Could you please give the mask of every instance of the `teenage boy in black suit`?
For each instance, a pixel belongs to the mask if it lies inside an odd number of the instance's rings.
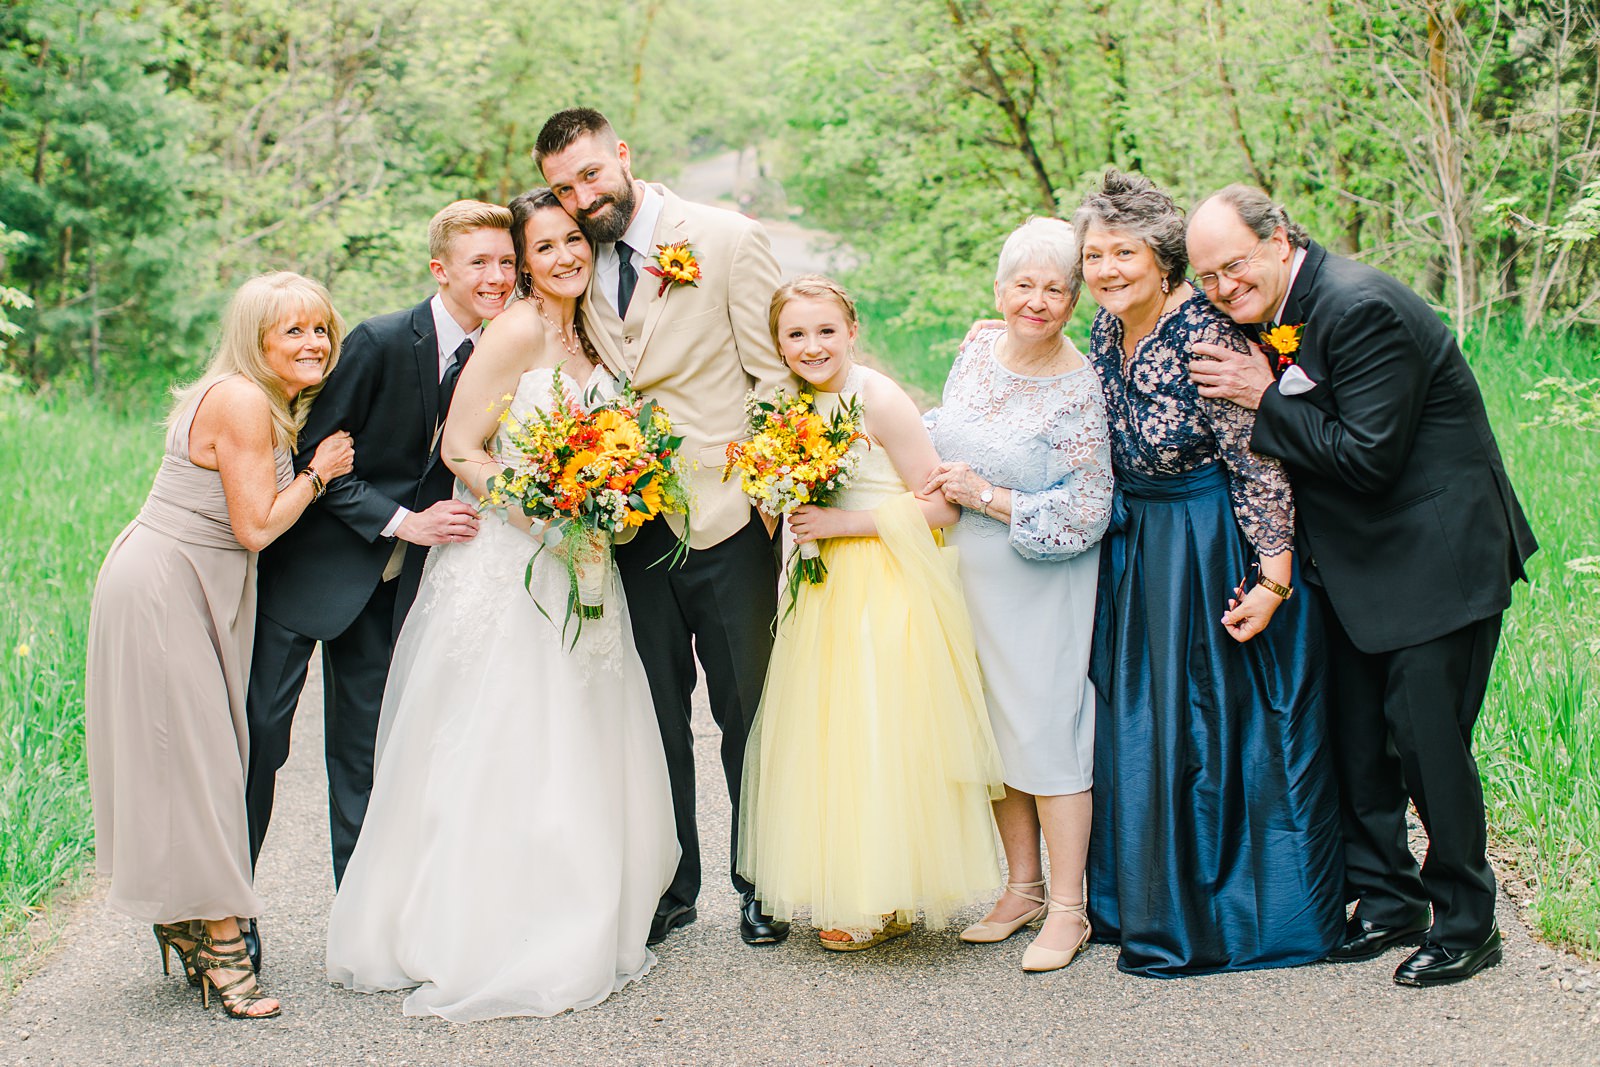
[[[1298,552],[1306,579],[1326,589],[1331,676],[1337,681],[1331,734],[1341,783],[1348,897],[1360,901],[1331,960],[1369,959],[1394,944],[1423,942],[1394,973],[1400,985],[1433,985],[1467,978],[1502,958],[1481,786],[1471,744],[1505,610],[1536,543],[1506,476],[1475,380],[1449,328],[1425,302],[1397,280],[1373,268],[1326,252],[1260,190],[1236,184],[1202,202],[1188,224],[1191,269],[1212,302],[1239,324],[1257,326],[1282,374],[1277,378],[1258,347],[1247,356],[1200,344],[1190,374],[1204,396],[1224,398],[1257,411],[1251,447],[1283,461],[1295,490]],[[1407,800],[1414,800],[1430,839],[1420,872],[1406,845]]]
[[[431,298],[412,308],[368,319],[349,333],[339,365],[314,404],[300,439],[317,442],[334,429],[348,430],[364,453],[353,472],[331,484],[323,501],[258,558],[258,626],[247,700],[250,741],[247,798],[252,863],[258,857],[272,811],[275,775],[288,755],[291,723],[314,644],[323,641],[324,709],[333,866],[336,885],[356,843],[372,785],[374,739],[393,644],[417,591],[427,546],[471,539],[479,526],[475,508],[450,498],[452,479],[437,453],[437,438],[459,373],[484,325],[506,307],[515,279],[510,212],[503,206],[460,200],[439,211],[429,226],[430,269],[439,287]]]

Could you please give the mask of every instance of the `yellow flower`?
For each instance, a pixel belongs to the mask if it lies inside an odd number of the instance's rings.
[[[669,245],[660,245],[657,249],[657,261],[660,268],[659,273],[664,279],[679,284],[692,284],[700,278],[701,270],[687,240]]]
[[[646,507],[644,511],[630,509],[623,518],[627,526],[639,526],[660,512],[663,502],[662,490],[658,480],[653,480],[637,492]]]
[[[1297,351],[1299,347],[1299,326],[1283,324],[1274,327],[1265,333],[1262,338],[1262,343],[1271,348],[1281,356],[1289,355]]]
[[[26,642],[17,644],[15,648],[14,653],[17,658],[28,658],[31,654],[31,647]]]
[[[629,418],[614,410],[603,410],[596,415],[594,421],[601,434],[600,442],[602,450],[608,452],[622,451],[627,452],[637,451],[644,442],[643,436],[635,420]]]

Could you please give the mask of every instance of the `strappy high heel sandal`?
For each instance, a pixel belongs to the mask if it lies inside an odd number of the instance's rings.
[[[187,923],[174,924],[154,924],[152,930],[160,948],[164,975],[170,975],[170,953],[176,953],[184,970],[188,983],[192,986],[200,986],[200,978],[193,961],[193,954],[198,945],[198,940]],[[186,950],[182,943],[190,943]]]
[[[263,1013],[250,1013],[250,1006],[268,998],[261,989],[240,936],[218,941],[207,935],[202,937],[193,954],[195,968],[199,971],[203,1007],[209,1009],[209,993],[215,988],[224,1011],[232,1018],[251,1019],[273,1018],[281,1014],[281,1007]],[[213,970],[238,976],[219,982],[212,977]]]
[[[965,942],[979,944],[997,943],[1005,940],[1022,928],[1044,918],[1047,911],[1046,899],[1024,890],[1044,888],[1045,880],[1023,883],[1007,882],[1004,892],[1009,892],[1020,898],[1039,905],[1011,921],[985,920],[972,924],[960,932],[959,939]]]
[[[1073,962],[1077,955],[1083,951],[1092,934],[1092,928],[1086,916],[1086,902],[1070,904],[1051,895],[1048,904],[1048,914],[1065,912],[1076,915],[1082,923],[1082,934],[1074,946],[1066,950],[1049,949],[1038,944],[1037,940],[1026,949],[1021,964],[1022,970],[1028,972],[1046,972],[1064,968]]]

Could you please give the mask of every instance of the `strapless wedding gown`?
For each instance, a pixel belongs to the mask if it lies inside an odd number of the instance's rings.
[[[644,944],[653,912],[676,867],[678,853],[667,770],[646,677],[635,650],[622,588],[613,575],[603,618],[586,621],[574,648],[538,610],[523,580],[536,543],[491,511],[473,541],[436,547],[429,555],[420,592],[396,645],[381,711],[373,792],[362,832],[328,919],[328,974],[333,983],[361,991],[408,989],[404,1012],[463,1021],[518,1015],[546,1016],[594,1005],[648,972],[656,959]],[[565,568],[548,553],[533,563],[533,592],[554,620],[563,618],[568,582]],[[511,408],[522,415],[549,399],[552,370],[539,368],[521,376]]]

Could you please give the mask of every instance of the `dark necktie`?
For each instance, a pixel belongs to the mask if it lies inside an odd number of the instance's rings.
[[[637,272],[632,262],[633,250],[624,241],[618,241],[615,246],[619,259],[619,273],[617,298],[617,308],[619,317],[625,318],[637,283]]]
[[[451,362],[446,369],[439,385],[439,395],[438,418],[442,422],[447,413],[462,369],[472,354],[474,347],[473,340],[469,337],[463,340],[454,353]]]

